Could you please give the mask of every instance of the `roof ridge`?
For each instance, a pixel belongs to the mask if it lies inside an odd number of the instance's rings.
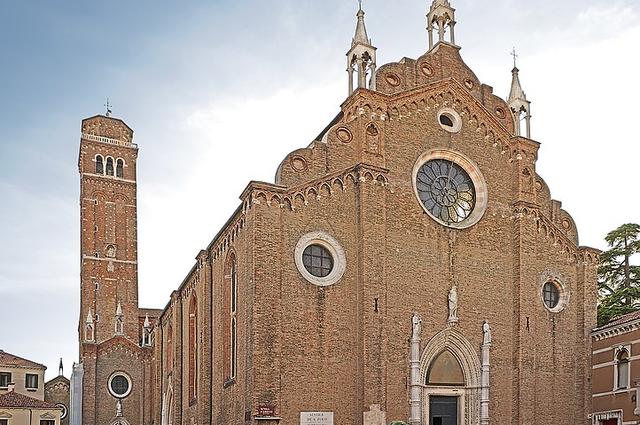
[[[0,364],[2,364],[4,360],[2,359],[2,355],[9,356],[13,357],[16,360],[20,360],[27,363],[41,367],[45,369],[47,368],[46,366],[42,364],[14,354],[12,353],[7,352],[3,350],[0,350]]]

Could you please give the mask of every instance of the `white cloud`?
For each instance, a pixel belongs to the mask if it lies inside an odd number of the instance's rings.
[[[184,164],[183,183],[178,188],[160,180],[146,188],[139,198],[141,205],[140,246],[144,246],[140,268],[141,298],[146,305],[165,305],[170,292],[176,288],[190,269],[199,250],[204,249],[239,204],[239,195],[251,179],[272,182],[278,165],[290,151],[307,146],[339,111],[338,103],[345,98],[346,85],[330,82],[310,86],[292,86],[266,97],[237,99],[231,98],[219,99],[204,108],[192,110],[180,120],[184,137],[197,142],[192,148],[196,152],[194,161]]]

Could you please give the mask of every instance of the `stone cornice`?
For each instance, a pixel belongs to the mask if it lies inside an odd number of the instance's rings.
[[[640,329],[640,319],[636,319],[636,320],[629,322],[616,325],[615,326],[599,328],[595,329],[591,332],[591,336],[597,341],[613,337],[635,331]]]
[[[388,183],[388,170],[377,166],[361,163],[354,166],[290,188],[261,182],[251,182],[243,192],[241,196],[245,211],[257,204],[264,204],[294,211],[298,208],[308,205],[309,198],[313,197],[318,200],[322,197],[321,193],[333,194],[335,190],[345,191],[349,184],[355,186],[361,183],[368,182],[386,187]]]
[[[522,201],[519,201],[513,204],[514,219],[518,219],[527,216],[535,220],[538,233],[544,233],[545,238],[552,242],[554,246],[559,247],[560,251],[570,257],[571,261],[576,262],[582,261],[584,265],[598,265],[598,259],[599,251],[593,248],[585,247],[579,247],[567,236],[563,230],[541,212],[538,205]]]

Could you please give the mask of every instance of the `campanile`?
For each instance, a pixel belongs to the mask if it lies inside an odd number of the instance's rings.
[[[81,209],[81,305],[79,329],[81,342],[98,344],[118,335],[123,335],[135,342],[139,340],[138,309],[136,164],[138,148],[133,142],[133,131],[121,120],[105,116],[96,116],[83,120],[79,160],[79,169],[81,181],[80,203]]]

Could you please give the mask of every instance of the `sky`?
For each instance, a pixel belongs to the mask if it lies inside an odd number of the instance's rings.
[[[107,96],[113,106],[113,115],[126,121],[135,131],[134,141],[139,145],[138,178],[139,282],[140,306],[162,308],[190,269],[199,250],[205,247],[237,207],[240,193],[251,179],[272,182],[279,162],[291,151],[309,144],[338,112],[347,95],[346,56],[355,27],[356,0],[198,0],[178,2],[151,0],[92,2],[77,0],[0,0],[0,215],[0,299],[4,314],[0,324],[0,348],[47,365],[47,380],[57,375],[58,358],[63,357],[67,376],[78,357],[77,330],[79,303],[79,179],[77,165],[81,119],[103,112]],[[521,80],[532,106],[532,137],[542,144],[536,169],[577,223],[581,244],[605,249],[604,236],[622,223],[640,222],[640,191],[636,168],[640,151],[640,137],[632,115],[639,97],[638,70],[640,63],[640,4],[635,0],[491,0],[451,0],[457,11],[456,41],[467,64],[500,96],[508,95],[512,65],[511,48],[517,47]],[[378,50],[378,65],[423,54],[428,48],[425,22],[428,0],[364,0],[367,29]]]

